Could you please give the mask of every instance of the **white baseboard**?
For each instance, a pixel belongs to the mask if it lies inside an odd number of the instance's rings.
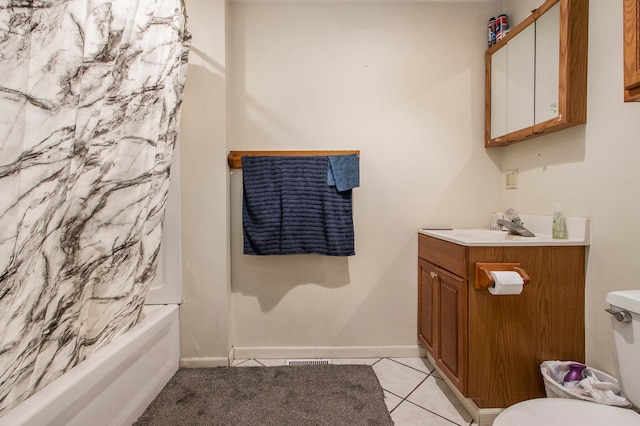
[[[401,346],[322,346],[288,347],[233,347],[230,360],[239,359],[264,358],[267,359],[293,359],[326,358],[336,359],[347,358],[366,358],[389,357],[397,358],[420,357],[424,357],[425,353],[423,349],[417,345],[405,345]]]
[[[208,357],[198,358],[193,357],[189,358],[181,358],[179,363],[180,367],[189,368],[203,368],[222,367],[230,365],[229,359],[225,357]]]

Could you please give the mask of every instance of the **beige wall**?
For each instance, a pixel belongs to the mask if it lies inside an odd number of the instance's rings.
[[[494,8],[485,3],[456,5],[426,2],[230,3],[229,91],[230,141],[232,149],[357,149],[361,150],[361,187],[353,190],[356,256],[347,259],[316,256],[256,257],[242,255],[241,206],[241,171],[231,175],[232,275],[232,343],[245,354],[274,354],[273,346],[293,350],[309,347],[358,347],[363,355],[370,346],[384,347],[389,354],[417,350],[416,312],[417,306],[417,228],[436,225],[486,226],[491,211],[500,207],[500,172],[496,164],[499,152],[488,153],[483,146],[485,20]]]
[[[183,301],[180,310],[181,332],[181,357],[183,365],[225,365],[230,347],[229,334],[229,258],[228,175],[225,159],[228,150],[226,143],[226,6],[225,0],[187,0],[188,27],[193,37],[182,114],[180,139],[181,149],[181,164],[182,263]]]
[[[638,138],[640,131],[640,104],[625,104],[623,100],[622,1],[591,0],[590,5],[588,67],[588,116],[586,125],[501,149],[503,169],[519,168],[519,190],[504,190],[504,206],[512,206],[521,211],[540,214],[551,214],[556,203],[560,203],[566,215],[592,217],[592,243],[588,253],[586,293],[586,336],[587,362],[595,367],[614,373],[614,368],[610,337],[610,317],[604,311],[606,294],[611,290],[640,289],[640,228],[635,225],[640,203],[638,188],[640,181],[640,168],[637,163],[640,153]],[[538,0],[506,0],[506,12],[517,23],[542,1]]]
[[[635,195],[640,179],[639,157],[640,105],[622,103],[621,2],[590,1],[588,124],[504,148],[483,149],[484,97],[484,28],[488,17],[500,13],[503,2],[513,24],[521,20],[542,0],[528,0],[448,4],[440,2],[374,3],[233,3],[226,6],[224,0],[187,0],[194,43],[184,104],[182,135],[183,292],[182,319],[183,359],[214,363],[223,359],[231,346],[243,348],[269,347],[384,346],[398,350],[416,345],[416,228],[424,226],[484,226],[491,210],[513,207],[523,213],[550,214],[559,201],[567,215],[592,217],[592,244],[587,257],[587,362],[600,369],[614,371],[604,297],[612,289],[639,288],[640,228],[634,225],[640,203]],[[257,258],[242,255],[240,222],[241,172],[228,173],[225,161],[228,149],[326,149],[361,149],[361,187],[353,191],[357,255],[348,259],[309,256]],[[501,171],[519,168],[519,190],[503,190]]]

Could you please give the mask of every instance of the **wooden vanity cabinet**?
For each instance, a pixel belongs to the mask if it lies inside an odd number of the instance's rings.
[[[472,399],[479,408],[505,408],[520,401],[545,396],[544,386],[540,371],[540,362],[547,360],[568,360],[584,362],[584,284],[585,250],[584,246],[502,247],[467,247],[419,234],[418,283],[418,339],[435,361],[436,367],[466,398]],[[493,296],[486,290],[475,289],[475,264],[487,262],[518,262],[530,277],[532,282],[525,286],[521,294],[512,296]]]
[[[464,255],[455,245],[451,246],[452,252],[447,252],[440,240],[420,238],[420,253],[428,252],[441,246],[445,249],[441,257],[437,256],[431,257],[440,267],[420,256],[419,261],[419,292],[418,314],[419,322],[418,327],[419,339],[436,361],[438,367],[461,392],[466,393],[467,375],[467,344],[468,340],[467,319],[467,301],[468,283],[465,278],[450,270],[461,272],[460,255]]]

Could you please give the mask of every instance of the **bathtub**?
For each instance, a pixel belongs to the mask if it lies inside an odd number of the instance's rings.
[[[156,275],[145,299],[142,318],[134,327],[105,346],[1,417],[0,426],[11,426],[24,425],[31,426],[56,425],[98,426],[102,425],[119,426],[129,425],[140,416],[178,369],[180,353],[179,324],[178,308],[181,301],[180,198],[180,162],[179,149],[176,149],[172,166],[170,185]]]
[[[179,359],[179,337],[178,304],[165,305],[148,305],[144,307],[142,320],[134,327],[45,387],[0,418],[0,426],[30,425],[36,426],[49,425],[118,425],[129,425],[138,418],[178,369]]]

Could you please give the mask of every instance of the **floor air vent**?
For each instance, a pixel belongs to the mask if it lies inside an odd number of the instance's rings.
[[[287,360],[285,365],[290,366],[295,366],[316,365],[326,365],[331,364],[331,360],[325,359],[305,359],[301,360]]]

